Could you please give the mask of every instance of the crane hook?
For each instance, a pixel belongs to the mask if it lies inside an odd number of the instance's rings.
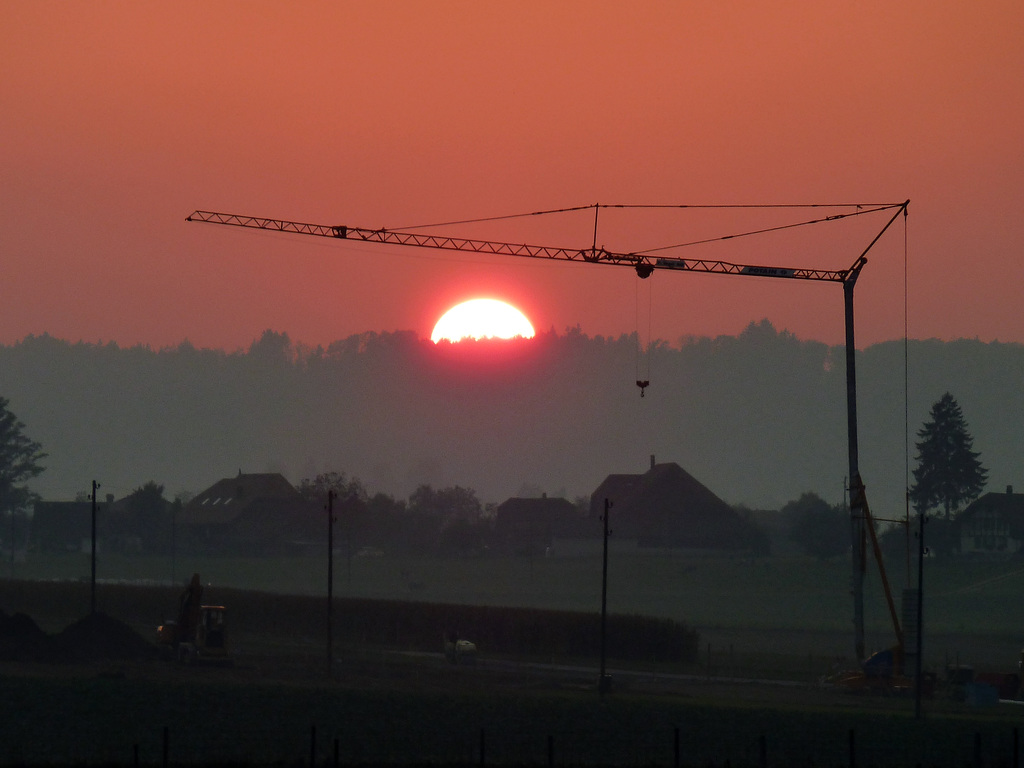
[[[643,399],[645,392],[645,388],[650,384],[649,380],[637,380],[636,384],[640,389],[640,395]]]

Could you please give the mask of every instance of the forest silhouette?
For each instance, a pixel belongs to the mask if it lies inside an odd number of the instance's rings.
[[[571,499],[590,494],[609,473],[644,472],[651,456],[680,465],[730,504],[773,510],[809,491],[841,503],[847,467],[846,378],[844,347],[800,340],[763,319],[736,336],[685,338],[674,345],[659,341],[640,355],[635,335],[589,337],[576,328],[521,339],[433,344],[411,332],[357,334],[320,348],[294,343],[287,334],[268,330],[247,349],[231,352],[182,345],[160,349],[65,341],[42,334],[0,348],[0,393],[48,455],[45,472],[31,486],[46,499],[72,499],[97,478],[108,491],[122,496],[151,479],[166,486],[169,495],[193,493],[237,472],[280,471],[293,483],[329,470],[359,478],[370,490],[404,498],[420,485],[472,487],[483,502],[500,502],[528,487]],[[1024,412],[1024,346],[980,341],[899,340],[870,346],[857,353],[860,466],[875,514],[903,514],[908,450],[913,468],[913,437],[937,398],[949,390],[961,405],[994,488],[1022,484],[1019,433],[1008,415]],[[641,363],[652,381],[642,400],[634,381]]]

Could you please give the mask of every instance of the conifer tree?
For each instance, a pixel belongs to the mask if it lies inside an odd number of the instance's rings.
[[[930,418],[918,432],[920,441],[916,443],[918,467],[914,469],[914,483],[910,490],[910,497],[917,511],[923,513],[934,508],[943,509],[946,521],[963,506],[979,496],[987,479],[987,471],[981,464],[978,452],[973,451],[973,441],[959,405],[948,391],[931,407]]]

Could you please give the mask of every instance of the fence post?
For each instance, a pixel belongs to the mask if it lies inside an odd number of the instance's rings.
[[[336,736],[333,741],[333,764],[334,768],[338,768],[340,764],[339,759],[339,740]]]
[[[136,742],[133,746],[133,764],[134,768],[138,768],[139,764],[139,746]]]
[[[165,725],[162,732],[162,764],[163,768],[168,768],[169,748],[169,728]]]
[[[485,764],[485,730],[481,727],[479,734],[479,764],[480,768],[484,768]]]
[[[983,764],[982,759],[982,755],[981,736],[980,732],[976,731],[974,737],[974,765],[978,768],[982,768]]]
[[[680,735],[679,728],[677,725],[674,729],[673,747],[674,758],[673,763],[674,768],[679,768],[680,764]]]
[[[1014,726],[1012,736],[1012,748],[1013,750],[1011,763],[1013,768],[1019,768],[1019,735],[1018,728]]]
[[[316,728],[315,724],[310,727],[310,754],[309,763],[311,768],[315,768],[316,762]]]
[[[759,764],[760,768],[767,768],[767,755],[766,738],[764,734],[759,735]]]
[[[548,768],[553,768],[554,764],[554,741],[552,735],[547,735],[547,762]]]
[[[850,732],[850,768],[857,768],[857,734],[851,727]]]

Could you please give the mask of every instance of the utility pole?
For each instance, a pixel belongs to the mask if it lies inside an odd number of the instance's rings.
[[[176,499],[171,506],[171,577],[171,584],[176,584],[176,523],[177,509],[180,504],[180,499]]]
[[[14,578],[15,560],[14,538],[15,534],[15,515],[14,508],[8,511],[9,527],[10,549],[10,558],[9,565],[10,567],[9,580],[13,582]]]
[[[600,626],[600,673],[598,691],[602,695],[610,691],[611,683],[610,677],[606,672],[606,629],[607,607],[607,579],[608,557],[609,519],[610,509],[612,505],[609,499],[605,498],[604,504],[603,527],[603,557],[602,580],[601,615]]]
[[[96,610],[96,530],[97,508],[97,490],[101,486],[94,480],[92,481],[91,506],[91,605],[90,614],[95,616]]]
[[[327,509],[328,513],[328,548],[327,601],[327,672],[330,677],[333,672],[333,619],[332,615],[333,611],[333,525],[334,521],[333,504],[335,493],[333,489],[329,489]]]
[[[926,520],[924,510],[919,510],[918,552],[918,568],[917,591],[916,620],[915,697],[915,719],[921,719],[922,678],[923,626],[923,568],[924,556],[927,550],[924,543],[924,527]]]

